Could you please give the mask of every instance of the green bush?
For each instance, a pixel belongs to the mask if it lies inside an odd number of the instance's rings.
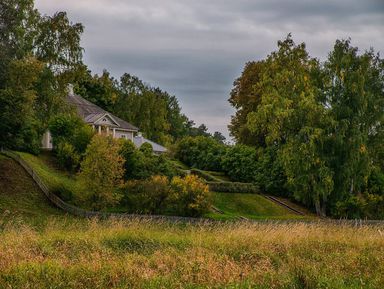
[[[223,169],[230,178],[231,180],[241,182],[254,182],[256,173],[258,170],[258,155],[257,150],[253,147],[242,145],[235,145],[227,149],[226,153],[223,158],[222,163]]]
[[[170,182],[166,176],[154,176],[145,180],[133,180],[126,182],[123,188],[123,197],[121,201],[121,206],[131,213],[162,214],[196,217],[200,216],[207,212],[212,204],[208,192],[208,186],[200,179],[196,176],[189,175],[185,177],[174,177]]]
[[[196,176],[192,175],[189,175],[183,178],[178,177],[174,177],[171,182],[171,194],[169,200],[171,211],[179,215],[194,217],[198,217],[209,211],[212,202],[209,195],[209,187],[200,179]]]
[[[332,213],[335,217],[351,219],[384,219],[384,196],[377,195],[366,193],[356,196],[351,196],[344,201],[340,201],[336,203],[336,211]]]
[[[191,173],[200,177],[207,181],[216,182],[220,182],[221,180],[215,177],[214,176],[203,171],[198,169],[191,169],[190,171]]]
[[[69,143],[62,141],[57,145],[56,150],[56,155],[58,162],[58,163],[61,167],[71,171],[75,171],[78,167],[80,163],[80,156],[76,151],[73,145]]]
[[[120,154],[125,160],[125,177],[124,175],[125,180],[140,179],[146,179],[152,176],[157,175],[162,175],[166,176],[170,178],[177,175],[176,169],[170,160],[164,155],[157,155],[153,154],[152,147],[150,144],[143,144],[140,149],[136,149],[133,143],[129,140],[121,140],[122,144]]]
[[[209,137],[199,136],[197,137],[186,137],[180,140],[177,144],[175,150],[175,157],[181,161],[189,166],[204,170],[209,170],[222,171],[222,158],[226,150],[226,146],[216,140]]]
[[[220,192],[237,193],[246,193],[259,194],[260,190],[258,186],[252,183],[248,183],[230,182],[207,182],[207,183],[209,187],[210,191]]]
[[[130,180],[124,184],[123,191],[125,192],[121,201],[121,205],[128,209],[129,211],[134,213],[155,214],[160,214],[164,212],[166,207],[166,202],[168,197],[170,193],[170,189],[169,182],[168,178],[164,176],[154,176],[150,178],[145,180]]]
[[[52,135],[54,147],[59,163],[64,168],[70,170],[76,170],[85,153],[86,149],[94,134],[92,128],[83,122],[78,116],[70,114],[61,114],[56,117],[50,122],[49,129]]]

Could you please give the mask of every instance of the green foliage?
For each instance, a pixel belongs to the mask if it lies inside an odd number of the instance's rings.
[[[258,159],[257,170],[255,176],[255,182],[259,185],[261,190],[266,193],[273,195],[280,196],[287,196],[289,197],[291,193],[288,189],[287,184],[287,179],[282,161],[279,157],[277,147],[273,146],[269,146],[259,151],[260,155]]]
[[[211,191],[219,192],[234,193],[242,193],[257,194],[261,193],[260,188],[256,185],[252,183],[231,182],[226,182],[208,181],[207,183]]]
[[[52,136],[54,147],[59,163],[62,167],[72,171],[75,171],[78,167],[82,158],[84,155],[88,144],[89,144],[94,133],[91,128],[80,119],[77,115],[71,114],[60,114],[51,120],[49,127]]]
[[[151,176],[153,177],[143,180],[131,180],[125,183],[123,189],[124,195],[121,201],[121,203],[127,210],[135,213],[152,214],[161,214],[166,212],[168,204],[168,200],[167,199],[170,193],[170,189],[169,182],[168,178],[164,176]]]
[[[189,175],[183,178],[179,177],[174,177],[170,183],[171,189],[170,201],[172,210],[178,215],[183,215],[187,216],[196,217],[201,216],[209,210],[211,206],[211,201],[209,195],[209,190],[207,185],[201,180],[197,176]]]
[[[170,181],[165,176],[154,176],[145,180],[136,180],[128,181],[123,187],[124,195],[121,203],[130,211],[151,214],[163,214],[196,217],[201,216],[208,211],[211,205],[211,201],[208,192],[208,186],[197,177],[190,175],[183,178],[175,177]]]
[[[144,143],[140,148],[141,149],[136,149],[135,145],[129,140],[120,140],[122,144],[120,152],[125,161],[124,168],[125,166],[125,174],[124,176],[125,180],[136,179],[146,179],[152,177],[150,176],[159,175],[166,176],[170,178],[176,175],[177,173],[176,169],[172,163],[167,157],[166,155],[157,155],[153,154],[152,146],[148,143]]]
[[[188,137],[184,138],[178,142],[175,151],[175,156],[181,161],[189,166],[204,170],[210,170],[221,171],[221,159],[226,149],[224,145],[209,137],[199,136],[197,137]]]
[[[261,79],[264,69],[264,61],[260,61],[256,62],[247,62],[241,76],[235,80],[234,87],[231,92],[229,101],[232,106],[236,108],[236,113],[232,118],[229,127],[232,136],[234,136],[238,143],[249,145],[255,145],[264,146],[265,138],[262,132],[257,133],[251,132],[247,124],[247,118],[249,113],[256,110],[261,101],[261,92],[256,85]]]
[[[236,145],[228,148],[222,160],[222,168],[231,179],[232,180],[240,182],[254,182],[256,173],[258,170],[258,154],[257,150],[253,147],[242,145]]]
[[[81,63],[82,51],[80,44],[80,36],[83,30],[82,24],[71,24],[65,12],[58,12],[53,17],[43,16],[34,8],[34,0],[5,0],[0,3],[0,130],[1,137],[0,145],[36,153],[39,151],[41,137],[52,117],[59,112],[65,110],[64,101],[64,89],[63,76]]]
[[[210,174],[204,171],[197,169],[192,168],[190,171],[190,173],[196,175],[205,180],[208,181],[216,182],[220,182],[221,180]]]
[[[8,72],[6,79],[5,86],[0,91],[0,146],[15,148],[33,148],[29,151],[35,152],[35,145],[37,141],[33,137],[38,138],[39,134],[31,125],[37,121],[33,107],[36,97],[36,93],[34,86],[38,80],[43,68],[43,63],[32,57],[27,59],[10,61],[7,68]],[[27,134],[29,130],[32,134]]]
[[[341,203],[362,192],[367,185],[367,181],[372,167],[384,165],[379,161],[382,150],[383,131],[382,127],[383,111],[378,108],[383,106],[384,97],[383,62],[372,50],[359,55],[357,48],[350,46],[350,41],[337,41],[326,62],[322,65],[315,59],[309,57],[304,43],[296,45],[289,34],[286,40],[278,42],[278,50],[271,53],[264,61],[247,63],[243,73],[236,81],[231,96],[230,102],[237,110],[230,127],[231,133],[242,143],[253,145],[261,149],[255,176],[255,180],[267,190],[276,191],[273,183],[281,185],[285,192],[292,192],[293,197],[306,205],[315,207],[318,214],[332,213],[337,202]],[[273,161],[268,168],[269,160]]]
[[[85,202],[89,206],[94,210],[100,210],[118,203],[120,197],[116,192],[117,188],[122,184],[122,178],[124,174],[124,159],[119,155],[120,145],[116,141],[111,138],[98,135],[95,135],[87,148],[85,157],[81,164],[81,169],[78,178]]]
[[[60,142],[55,149],[58,162],[61,167],[66,169],[70,171],[74,171],[78,168],[80,161],[80,156],[76,151],[73,145],[69,143],[65,142]]]

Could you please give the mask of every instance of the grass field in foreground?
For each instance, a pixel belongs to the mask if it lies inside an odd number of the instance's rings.
[[[25,225],[14,225],[6,227],[0,235],[0,288],[376,288],[381,289],[384,282],[384,238],[382,234],[384,227],[361,227],[357,228],[323,223],[316,224],[294,223],[286,224],[262,223],[254,224],[246,223],[183,225],[173,225],[139,220],[128,221],[108,220],[110,221],[83,220],[64,224],[62,219],[53,218],[45,226],[37,230]]]
[[[296,219],[309,218],[306,216],[300,216],[281,206],[267,199],[260,195],[254,194],[232,193],[221,193],[213,192],[212,195],[214,206],[223,212],[222,214],[215,212],[209,213],[207,216],[211,218],[222,220],[233,219],[233,218],[244,217],[250,219]]]

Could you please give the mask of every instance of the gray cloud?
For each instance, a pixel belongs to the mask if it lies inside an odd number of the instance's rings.
[[[384,1],[380,0],[327,0],[289,1],[267,0],[209,0],[164,0],[160,1],[150,0],[36,0],[36,6],[42,13],[51,14],[60,10],[67,11],[74,22],[82,22],[86,28],[83,38],[83,45],[86,51],[84,60],[96,74],[106,68],[117,78],[124,72],[134,74],[153,85],[158,86],[177,96],[186,114],[198,123],[205,122],[211,131],[219,130],[228,136],[227,125],[233,110],[227,101],[233,81],[241,72],[243,66],[246,61],[263,58],[275,49],[277,40],[285,37],[291,31],[296,42],[305,42],[311,55],[324,59],[336,39],[352,37],[352,44],[362,49],[373,47],[378,51],[384,49]]]

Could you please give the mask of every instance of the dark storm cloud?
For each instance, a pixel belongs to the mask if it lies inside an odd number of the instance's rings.
[[[383,28],[384,18],[384,1],[378,0],[362,1],[358,0],[312,1],[242,0],[214,0],[208,1],[164,0],[160,1],[150,0],[36,0],[36,6],[43,13],[51,14],[59,10],[68,11],[71,19],[83,23],[86,28],[83,38],[83,45],[86,50],[85,61],[95,73],[107,68],[116,78],[126,71],[136,75],[153,85],[158,86],[177,96],[182,104],[184,112],[198,123],[205,122],[211,131],[219,130],[227,134],[227,125],[233,112],[227,101],[233,81],[241,72],[245,61],[263,58],[275,49],[277,40],[285,37],[291,31],[296,42],[306,42],[311,55],[324,59],[336,39],[352,37],[352,43],[362,49],[367,49],[373,46],[376,50],[382,50],[384,46]]]

